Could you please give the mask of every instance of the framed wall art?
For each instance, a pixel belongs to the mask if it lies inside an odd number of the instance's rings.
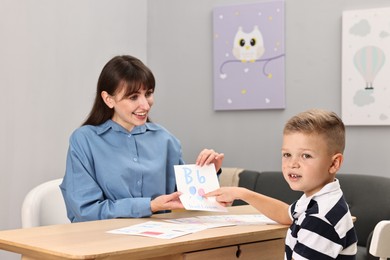
[[[285,23],[284,0],[272,1],[265,2],[214,7],[213,14],[214,79],[214,110],[240,110],[263,109],[285,109]]]
[[[342,116],[343,120],[346,125],[390,125],[390,16],[390,8],[380,8],[376,9],[354,10],[343,12],[342,19]]]

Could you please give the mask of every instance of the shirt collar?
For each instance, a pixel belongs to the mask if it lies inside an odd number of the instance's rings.
[[[336,179],[332,182],[327,184],[318,192],[313,195],[313,197],[320,196],[324,194],[332,192],[336,190],[340,189],[340,187],[339,180],[335,178]]]
[[[336,179],[332,182],[327,184],[319,191],[311,196],[307,197],[304,193],[301,197],[297,202],[294,211],[294,216],[296,217],[305,212],[311,200],[321,196],[325,194],[330,193],[339,189],[340,189],[340,187],[339,180],[335,178]]]
[[[100,135],[104,134],[106,132],[110,129],[115,130],[113,131],[121,132],[127,134],[141,134],[146,132],[147,131],[155,131],[159,128],[153,123],[146,123],[146,124],[134,127],[130,132],[128,131],[123,127],[110,119],[100,125],[97,126],[97,134]]]
[[[302,198],[311,200],[310,199],[324,195],[324,194],[332,192],[336,190],[340,189],[340,187],[339,180],[335,178],[334,181],[329,183],[324,186],[321,190],[309,197],[308,197],[304,194],[303,193]]]

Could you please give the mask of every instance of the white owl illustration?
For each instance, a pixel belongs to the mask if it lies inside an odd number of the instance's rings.
[[[247,33],[243,32],[242,27],[239,27],[234,40],[233,48],[232,52],[235,57],[243,62],[253,62],[261,57],[265,53],[263,38],[261,33],[257,26],[255,26],[251,33]]]

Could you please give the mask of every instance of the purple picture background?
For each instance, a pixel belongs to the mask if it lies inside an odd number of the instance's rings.
[[[285,29],[284,18],[284,0],[258,3],[223,6],[214,8],[213,14],[214,38],[214,110],[221,110],[278,109],[285,109],[285,46],[284,33]],[[251,32],[256,24],[263,35],[265,51],[264,55],[254,62],[241,62],[234,57],[232,52],[235,34],[240,26],[242,27],[244,32]],[[266,76],[272,73],[272,77]]]

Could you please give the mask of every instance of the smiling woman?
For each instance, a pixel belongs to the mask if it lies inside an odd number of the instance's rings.
[[[126,97],[126,87],[123,87],[115,96],[109,95],[106,91],[102,91],[101,94],[102,98],[107,106],[114,111],[114,113],[111,119],[121,125],[129,131],[131,131],[135,126],[145,124],[148,118],[148,113],[152,106],[154,101],[153,96],[153,89],[145,89],[145,87],[133,92],[130,96]]]
[[[155,78],[150,70],[137,58],[130,56],[116,56],[105,65],[101,73],[98,81],[95,101],[89,116],[80,128],[76,129],[71,136],[66,163],[66,171],[63,181],[60,185],[67,209],[68,218],[73,222],[125,217],[146,217],[154,213],[183,208],[179,198],[180,194],[176,190],[176,183],[174,171],[174,165],[184,164],[180,141],[163,127],[155,123],[150,122],[148,116],[154,101]],[[214,163],[216,171],[220,170],[224,156],[211,149],[203,149],[196,159],[196,164],[201,166]]]
[[[97,125],[103,123],[109,119],[118,120],[122,118],[121,120],[125,120],[127,114],[134,114],[136,109],[142,110],[142,114],[147,113],[153,104],[153,94],[155,87],[155,79],[153,74],[148,67],[143,64],[139,59],[131,56],[118,56],[111,59],[104,67],[99,77],[97,87],[97,91],[93,107],[87,119],[83,125]],[[139,126],[146,121],[138,122]],[[130,131],[132,127],[126,129]],[[138,124],[131,124],[134,126]]]

